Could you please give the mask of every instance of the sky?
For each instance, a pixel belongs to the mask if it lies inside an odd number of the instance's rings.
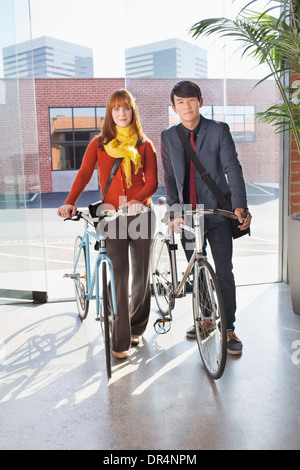
[[[208,78],[217,78],[225,76],[229,78],[259,78],[266,74],[266,69],[255,67],[255,63],[249,60],[240,61],[240,53],[235,54],[232,42],[226,44],[226,56],[223,51],[224,40],[200,39],[194,40],[188,32],[189,28],[200,19],[212,17],[227,16],[232,17],[243,6],[248,2],[241,0],[214,0],[209,2],[204,0],[48,0],[1,0],[2,6],[0,10],[7,4],[8,15],[14,15],[16,24],[16,31],[9,30],[6,24],[0,18],[0,48],[14,42],[14,34],[17,42],[21,42],[28,39],[31,30],[32,38],[46,35],[59,39],[76,43],[93,49],[94,65],[94,73],[96,77],[122,77],[125,73],[125,48],[176,37],[185,40],[208,50]],[[29,2],[30,6],[31,24],[25,12]],[[260,0],[257,5],[266,5],[266,0]],[[11,4],[15,6],[11,12]]]

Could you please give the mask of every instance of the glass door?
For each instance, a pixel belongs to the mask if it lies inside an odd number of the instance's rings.
[[[160,134],[162,129],[172,126],[179,121],[171,106],[170,93],[173,86],[180,80],[196,81],[202,91],[203,103],[201,114],[210,119],[227,122],[233,136],[246,183],[249,207],[253,217],[251,236],[234,241],[234,269],[237,285],[253,284],[278,281],[281,277],[279,261],[279,182],[280,142],[272,127],[257,123],[255,117],[256,112],[262,111],[280,99],[274,80],[268,80],[255,87],[257,83],[270,72],[263,66],[258,67],[255,61],[245,57],[242,60],[239,52],[235,53],[237,46],[233,40],[210,36],[193,39],[188,30],[196,23],[206,18],[228,17],[233,19],[246,3],[242,1],[229,2],[225,0],[217,0],[212,3],[199,6],[199,1],[189,0],[183,9],[181,0],[154,0],[146,7],[147,2],[133,2],[125,0],[125,25],[134,19],[135,27],[125,36],[126,86],[134,95],[139,109],[145,134],[153,141],[158,154],[160,187],[158,194],[164,194],[164,180],[160,152]],[[136,20],[147,16],[147,23]],[[166,21],[170,16],[173,21]],[[259,4],[254,7],[259,10]],[[261,2],[262,9],[265,3]]]
[[[0,5],[0,51],[2,51],[0,75],[0,169],[0,291],[0,303],[8,303],[14,301],[32,301],[43,302],[47,301],[47,290],[44,249],[42,212],[41,207],[41,194],[37,140],[37,135],[34,82],[32,74],[32,66],[30,54],[23,57],[18,45],[22,41],[30,41],[30,14],[27,0],[20,0],[16,3],[12,0],[3,0]]]

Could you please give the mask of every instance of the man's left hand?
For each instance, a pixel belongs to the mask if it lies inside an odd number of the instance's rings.
[[[241,224],[242,225],[239,225],[240,230],[246,230],[249,228],[251,221],[252,217],[248,209],[242,208],[236,208],[234,211],[235,215],[237,215],[238,219]]]

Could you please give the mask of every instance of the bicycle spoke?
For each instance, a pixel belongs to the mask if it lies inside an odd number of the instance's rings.
[[[87,316],[89,308],[89,302],[86,298],[87,288],[87,278],[86,257],[86,253],[85,246],[81,246],[82,242],[82,237],[78,236],[75,241],[74,254],[74,273],[72,276],[74,279],[75,292],[75,296],[78,313],[81,319],[84,320]]]
[[[171,267],[169,251],[168,246],[162,234],[158,233],[155,238],[153,244],[151,254],[151,261],[152,283],[154,293],[157,305],[163,317],[169,314],[169,298],[172,284]]]
[[[107,376],[109,380],[111,377],[111,345],[113,322],[110,308],[109,293],[109,284],[107,276],[107,267],[105,261],[102,264],[102,291],[100,299],[101,304],[100,307],[100,322],[103,327],[106,362]]]
[[[210,376],[215,379],[220,378],[224,371],[226,359],[226,347],[225,334],[226,336],[225,317],[221,293],[216,276],[212,268],[206,260],[202,259],[194,264],[194,280],[193,303],[194,321],[196,330],[197,340],[201,357],[205,367]]]

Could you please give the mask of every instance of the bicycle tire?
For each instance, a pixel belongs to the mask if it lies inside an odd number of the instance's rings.
[[[89,301],[86,297],[87,291],[87,278],[86,255],[86,249],[84,244],[81,248],[82,239],[81,235],[76,237],[74,248],[74,257],[73,261],[74,267],[73,273],[79,274],[79,284],[77,279],[74,283],[75,287],[75,297],[78,313],[82,321],[87,317],[89,309]]]
[[[107,376],[109,380],[111,377],[111,342],[113,322],[113,317],[112,312],[109,305],[109,288],[107,280],[107,267],[105,261],[102,264],[102,298],[100,298],[100,302],[102,302],[101,316],[102,316],[104,328],[104,339],[106,362],[106,366]]]
[[[153,243],[151,253],[151,271],[153,291],[156,301],[157,306],[162,316],[165,317],[169,314],[170,309],[169,302],[169,296],[172,284],[172,276],[170,255],[168,245],[162,233],[160,232],[156,234]]]
[[[201,358],[206,370],[211,378],[218,379],[222,376],[225,368],[227,354],[225,313],[221,291],[217,277],[212,267],[206,259],[199,259],[194,265],[193,307],[194,325],[195,325],[197,341]]]

